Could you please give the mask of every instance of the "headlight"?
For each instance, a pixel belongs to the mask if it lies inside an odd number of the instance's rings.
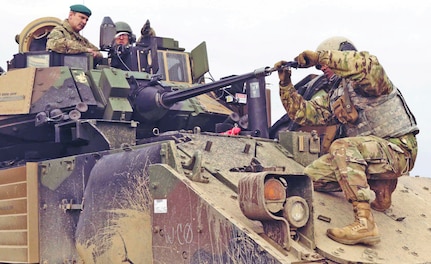
[[[285,201],[286,197],[286,188],[281,181],[274,178],[270,178],[264,182],[264,193],[265,203],[267,208],[271,213],[275,213],[278,212],[283,209],[283,205]]]
[[[303,227],[308,221],[309,217],[309,208],[307,203],[305,199],[301,197],[297,196],[293,196],[286,199],[286,203],[284,207],[284,211],[285,217],[291,225],[297,228]]]

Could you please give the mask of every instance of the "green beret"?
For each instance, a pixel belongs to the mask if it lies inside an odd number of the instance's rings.
[[[91,15],[92,14],[90,9],[85,6],[80,4],[78,4],[70,6],[70,11],[77,12],[87,15],[89,18]]]

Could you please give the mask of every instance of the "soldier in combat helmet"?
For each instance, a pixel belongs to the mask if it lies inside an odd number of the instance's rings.
[[[131,66],[132,62],[132,48],[136,41],[136,37],[131,28],[129,24],[123,21],[119,21],[115,23],[116,33],[112,44],[108,54],[108,61],[110,66],[116,68],[121,69],[127,71],[131,71],[133,67]],[[142,28],[141,33],[142,34],[138,41],[139,42],[146,37],[155,36],[155,31],[150,26],[148,19]]]
[[[130,48],[135,42],[136,38],[132,31],[131,27],[128,23],[121,21],[115,22],[116,33],[110,50],[108,54],[108,60],[111,67],[118,68],[124,70],[130,71],[131,57],[130,52]]]
[[[327,236],[340,243],[352,245],[359,243],[373,245],[380,242],[380,235],[371,210],[384,211],[391,206],[391,196],[396,187],[398,177],[409,172],[413,168],[417,153],[417,143],[415,135],[419,132],[416,121],[399,90],[391,81],[376,57],[365,51],[359,52],[354,48],[346,49],[342,47],[349,46],[354,47],[351,41],[343,37],[334,37],[326,40],[320,44],[316,51],[305,50],[295,58],[301,69],[315,66],[322,71],[333,85],[328,94],[306,101],[297,92],[291,82],[291,70],[283,65],[287,62],[283,61],[275,63],[274,67],[278,69],[280,97],[289,117],[295,122],[301,125],[321,125],[340,124],[344,130],[345,137],[336,139],[331,143],[328,153],[321,156],[305,168],[304,173],[312,179],[316,191],[335,191],[342,190],[346,198],[353,206],[354,222],[342,228],[331,228],[327,230]],[[373,190],[375,194],[375,200],[371,202]]]
[[[91,53],[93,57],[101,59],[103,56],[96,46],[87,39],[78,33],[86,26],[86,25],[91,14],[91,10],[87,7],[83,5],[78,4],[70,6],[70,11],[67,19],[64,20],[61,25],[54,27],[48,36],[47,39],[46,49],[60,53],[69,54],[86,53],[85,52]]]

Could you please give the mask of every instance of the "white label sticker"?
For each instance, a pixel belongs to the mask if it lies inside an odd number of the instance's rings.
[[[250,98],[260,98],[260,95],[259,82],[251,82],[250,85]]]
[[[154,213],[167,213],[167,199],[155,199],[154,202]]]

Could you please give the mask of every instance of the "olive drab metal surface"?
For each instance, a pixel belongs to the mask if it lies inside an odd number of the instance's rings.
[[[265,86],[265,78],[275,70],[265,67],[240,75],[226,77],[214,82],[204,83],[202,78],[209,70],[205,41],[191,52],[187,52],[174,38],[144,35],[132,46],[114,48],[110,37],[116,28],[109,16],[104,18],[101,28],[101,48],[112,56],[121,55],[127,71],[115,67],[107,60],[95,61],[87,54],[61,54],[40,49],[33,42],[42,43],[57,19],[46,17],[30,23],[20,36],[19,51],[8,64],[8,70],[0,76],[0,263],[282,263],[429,263],[431,189],[431,178],[401,176],[392,198],[392,206],[384,212],[373,212],[381,235],[381,242],[374,246],[355,245],[349,246],[337,243],[326,236],[327,228],[348,224],[353,218],[351,206],[341,192],[323,193],[313,191],[313,183],[303,172],[305,166],[317,158],[327,149],[326,130],[295,126],[284,117],[270,127],[268,91]],[[306,78],[296,85],[299,92],[311,78]],[[312,92],[304,91],[310,96],[325,92],[314,87]]]

